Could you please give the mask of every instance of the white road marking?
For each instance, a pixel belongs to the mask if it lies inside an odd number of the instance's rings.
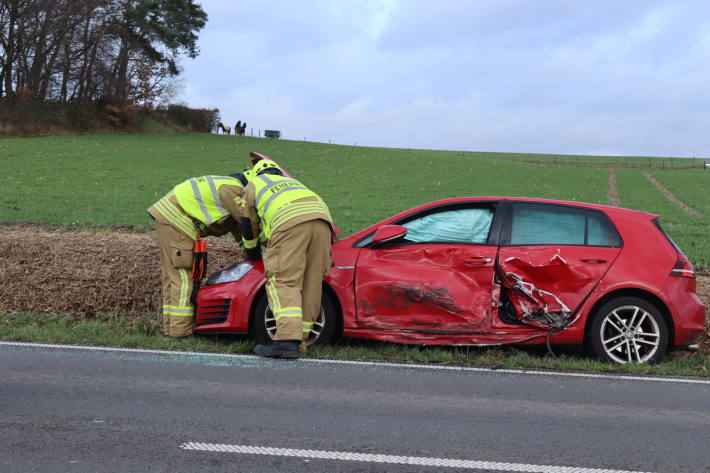
[[[367,366],[391,368],[396,367],[410,369],[497,373],[539,376],[584,378],[607,379],[618,381],[636,381],[710,385],[710,379],[704,379],[642,376],[618,374],[619,375],[607,374],[546,371],[538,370],[486,368],[477,367],[385,362],[302,358],[296,362],[307,363]],[[174,350],[148,349],[102,346],[53,344],[47,343],[0,341],[0,346],[13,346],[93,351],[152,354],[161,354],[191,356],[199,355],[200,356],[231,359],[241,358],[252,359],[264,359],[254,355],[226,353],[197,352]],[[284,363],[293,363],[293,361],[284,361]]]
[[[266,447],[253,446],[188,442],[179,447],[184,450],[278,456],[317,459],[368,462],[390,464],[443,467],[528,473],[643,473],[634,471],[623,470],[545,465],[452,459],[431,457],[421,457],[330,451]]]

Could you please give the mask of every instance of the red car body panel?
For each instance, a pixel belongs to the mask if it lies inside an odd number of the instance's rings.
[[[355,286],[358,327],[364,328],[407,330],[470,331],[485,331],[489,329],[494,300],[492,293],[493,268],[497,247],[465,245],[413,245],[387,248],[379,251],[362,250],[358,260]]]
[[[672,345],[683,345],[695,341],[704,331],[705,308],[695,294],[695,279],[669,276],[680,255],[653,223],[656,216],[642,212],[601,205],[541,199],[494,197],[451,198],[430,203],[395,215],[335,243],[332,248],[333,265],[324,282],[325,292],[337,303],[344,336],[404,343],[444,345],[489,345],[543,342],[552,327],[532,321],[519,325],[503,320],[498,312],[504,291],[517,311],[546,311],[570,315],[569,324],[551,336],[552,343],[582,344],[589,315],[598,304],[617,294],[641,295],[662,304],[673,336]],[[622,247],[557,245],[419,244],[395,245],[376,249],[354,246],[382,226],[393,224],[409,216],[434,208],[463,204],[490,203],[497,206],[503,202],[541,203],[600,211],[609,218],[623,242]],[[236,282],[203,287],[198,293],[196,327],[198,333],[247,333],[253,308],[265,282],[262,261],[255,261],[253,269]],[[519,284],[522,290],[512,291],[505,287],[505,281]]]

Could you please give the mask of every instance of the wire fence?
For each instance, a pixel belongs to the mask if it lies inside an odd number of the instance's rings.
[[[512,160],[516,162],[531,164],[582,167],[609,168],[639,168],[669,170],[695,169],[710,170],[710,158],[650,157],[637,156],[625,157],[596,156],[582,155],[550,155],[522,154],[494,152],[490,153],[466,151],[457,151],[461,156],[484,157],[494,157]],[[301,138],[289,137],[277,131],[278,135],[274,136],[273,130],[251,129],[245,132],[244,136],[269,139],[279,139],[309,142],[306,137]],[[326,143],[331,145],[331,139]],[[357,142],[352,144],[357,147]]]
[[[710,170],[710,161],[705,159],[697,158],[674,158],[668,157],[664,158],[658,157],[649,158],[643,157],[622,157],[610,159],[602,157],[574,156],[557,156],[553,157],[540,159],[533,159],[526,157],[514,157],[514,161],[532,164],[537,164],[580,167],[621,168],[641,168],[667,170],[697,169]]]

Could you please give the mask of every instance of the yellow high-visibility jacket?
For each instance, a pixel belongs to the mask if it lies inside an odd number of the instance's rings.
[[[326,221],[332,226],[332,218],[325,202],[314,192],[310,190],[297,180],[293,178],[270,174],[261,174],[250,179],[245,189],[242,213],[242,226],[243,244],[245,249],[255,249],[259,243],[267,242],[275,231],[284,230],[306,221],[317,219],[322,219]]]
[[[156,219],[169,223],[192,239],[209,235],[222,235],[231,231],[238,242],[241,238],[239,228],[243,199],[244,187],[240,181],[234,177],[209,175],[191,178],[177,185],[165,196],[148,209],[148,213]]]

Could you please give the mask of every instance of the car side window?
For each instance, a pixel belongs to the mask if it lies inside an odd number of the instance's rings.
[[[588,217],[587,230],[587,245],[597,246],[620,247],[621,245],[620,237],[609,221],[600,214],[596,213],[590,213]]]
[[[514,204],[512,219],[510,245],[517,245],[555,244],[584,245],[585,231],[585,217],[577,212],[560,207],[529,204]]]
[[[510,245],[540,245],[551,244],[589,246],[608,246],[617,247],[620,243],[618,235],[606,217],[600,213],[589,210],[555,205],[527,203],[514,203],[513,207],[510,234]]]
[[[402,224],[408,230],[404,240],[412,242],[476,243],[481,244],[487,242],[494,213],[491,209],[466,208],[440,212],[429,214]]]

